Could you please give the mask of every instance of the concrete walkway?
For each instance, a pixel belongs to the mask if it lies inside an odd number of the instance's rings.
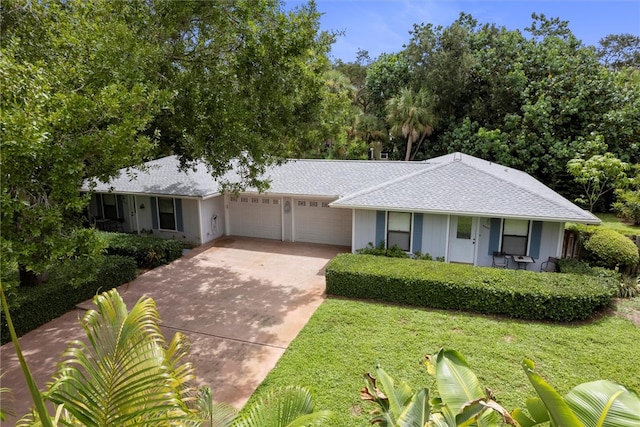
[[[227,402],[239,408],[245,403],[321,303],[325,287],[324,268],[331,257],[350,248],[231,237],[225,237],[207,246],[197,248],[173,263],[145,273],[132,282],[118,289],[129,308],[144,294],[155,299],[162,321],[162,329],[168,341],[177,330],[185,333],[191,341],[191,355],[199,382],[211,386],[215,400]],[[22,349],[40,387],[44,388],[54,371],[56,362],[70,340],[83,338],[84,334],[78,322],[85,310],[95,306],[90,302],[85,302],[76,310],[68,313],[27,334],[20,339]],[[5,344],[1,349],[2,386],[13,390],[16,413],[21,416],[28,410],[31,402],[12,344]]]

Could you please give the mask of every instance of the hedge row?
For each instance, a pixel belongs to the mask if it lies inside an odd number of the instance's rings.
[[[126,256],[134,259],[140,268],[154,268],[171,262],[181,257],[183,252],[183,244],[176,240],[169,240],[148,236],[143,236],[121,233],[103,233],[103,237],[106,241],[107,245],[107,254],[114,255]]]
[[[460,310],[535,320],[570,321],[586,319],[599,309],[609,306],[616,292],[616,283],[612,279],[570,274],[532,272],[467,266],[426,261],[380,257],[368,255],[340,254],[329,263],[326,270],[326,292],[330,295],[377,300],[401,304],[425,307]]]
[[[95,295],[111,289],[134,279],[137,273],[136,263],[130,258],[118,256],[105,256],[93,261],[96,274],[92,275],[92,278],[75,286],[71,285],[69,281],[61,279],[66,275],[60,274],[60,280],[53,277],[45,284],[32,287],[20,287],[15,290],[15,294],[9,301],[12,320],[18,337],[73,309],[77,304],[91,298]],[[2,344],[10,341],[9,331],[4,314],[2,311],[0,330]]]

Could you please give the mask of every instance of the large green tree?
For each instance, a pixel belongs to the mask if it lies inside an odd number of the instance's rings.
[[[489,24],[480,25],[468,15],[463,14],[448,27],[435,27],[430,24],[414,27],[411,40],[404,52],[412,72],[411,86],[429,91],[436,102],[435,112],[441,120],[423,154],[428,157],[454,151],[461,151],[526,171],[571,198],[577,197],[579,190],[567,172],[566,165],[580,150],[583,140],[594,137],[602,138],[611,153],[626,163],[640,163],[639,139],[640,89],[633,67],[619,72],[603,66],[592,47],[586,46],[572,34],[566,21],[534,14],[531,26],[525,29],[526,33]]]
[[[202,157],[216,176],[230,169],[230,159],[238,159],[245,184],[262,184],[258,178],[265,165],[308,151],[318,138],[317,123],[326,118],[328,51],[334,36],[319,31],[319,15],[313,2],[292,11],[285,11],[277,0],[239,0],[231,2],[194,2],[151,0],[144,2],[116,2],[105,0],[77,0],[30,2],[7,0],[0,3],[2,42],[0,76],[3,92],[1,102],[2,230],[3,272],[18,262],[25,285],[57,258],[87,255],[100,249],[90,243],[89,235],[77,231],[78,217],[88,200],[77,192],[85,178],[107,180],[121,168],[136,165],[152,156],[169,153],[180,154],[185,164]],[[325,134],[337,131],[337,127],[325,126]]]

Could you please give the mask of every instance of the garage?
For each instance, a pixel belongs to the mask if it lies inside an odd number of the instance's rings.
[[[329,208],[328,204],[333,200],[326,199],[294,199],[294,240],[301,242],[338,245],[345,246],[351,246],[352,228],[352,218],[351,209]]]
[[[229,211],[230,235],[282,240],[282,224],[280,199],[272,197],[263,197],[248,195],[229,198]]]

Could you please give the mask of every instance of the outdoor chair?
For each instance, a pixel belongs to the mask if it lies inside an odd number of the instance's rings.
[[[507,269],[508,265],[508,260],[505,254],[501,252],[493,252],[492,259],[492,267],[503,268]]]
[[[543,272],[554,272],[558,271],[558,263],[559,259],[555,257],[549,257],[547,261],[541,263],[540,271]]]

